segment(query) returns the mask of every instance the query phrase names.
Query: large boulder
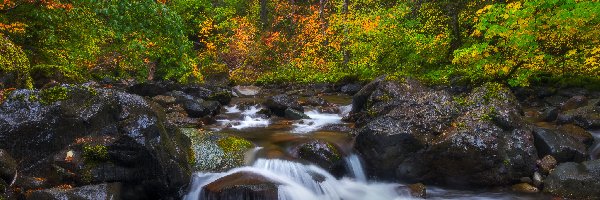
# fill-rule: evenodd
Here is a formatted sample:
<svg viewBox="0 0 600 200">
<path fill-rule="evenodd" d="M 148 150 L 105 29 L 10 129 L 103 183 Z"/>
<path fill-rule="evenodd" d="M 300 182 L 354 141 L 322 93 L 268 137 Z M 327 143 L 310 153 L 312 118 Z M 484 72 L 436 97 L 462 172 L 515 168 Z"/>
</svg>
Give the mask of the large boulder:
<svg viewBox="0 0 600 200">
<path fill-rule="evenodd" d="M 357 122 L 355 148 L 365 160 L 368 173 L 383 179 L 441 184 L 486 186 L 510 184 L 517 181 L 522 177 L 532 174 L 536 164 L 537 154 L 534 144 L 531 127 L 521 118 L 517 100 L 507 88 L 496 84 L 488 84 L 474 89 L 471 93 L 456 97 L 451 96 L 448 92 L 429 89 L 413 80 L 407 80 L 401 83 L 386 81 L 380 78 L 366 85 L 353 99 L 353 117 Z"/>
<path fill-rule="evenodd" d="M 145 100 L 140 96 L 109 89 L 99 89 L 82 86 L 59 86 L 42 91 L 30 90 L 16 90 L 0 106 L 0 145 L 16 159 L 20 161 L 18 172 L 20 177 L 36 177 L 46 181 L 48 187 L 66 184 L 77 186 L 107 182 L 122 182 L 127 191 L 137 191 L 137 199 L 178 197 L 185 191 L 184 187 L 190 182 L 191 170 L 189 160 L 190 140 L 174 127 L 166 122 L 165 115 L 159 105 Z M 18 188 L 23 186 L 14 184 Z"/>
<path fill-rule="evenodd" d="M 534 128 L 534 134 L 535 146 L 540 156 L 551 155 L 559 162 L 568 162 L 573 161 L 580 162 L 586 160 L 588 157 L 587 146 L 575 138 L 561 132 L 543 128 Z"/>
<path fill-rule="evenodd" d="M 577 163 L 571 162 L 567 163 L 563 163 L 556 167 L 544 181 L 544 191 L 561 197 L 572 199 L 597 199 L 600 195 L 600 160 L 594 160 L 581 163 Z"/>
<path fill-rule="evenodd" d="M 291 96 L 284 94 L 279 94 L 281 95 L 276 95 L 271 97 L 265 102 L 265 106 L 269 109 L 271 110 L 271 112 L 278 116 L 283 117 L 285 116 L 285 110 L 289 108 L 302 112 L 305 110 L 303 108 L 299 103 L 296 96 Z"/>
</svg>

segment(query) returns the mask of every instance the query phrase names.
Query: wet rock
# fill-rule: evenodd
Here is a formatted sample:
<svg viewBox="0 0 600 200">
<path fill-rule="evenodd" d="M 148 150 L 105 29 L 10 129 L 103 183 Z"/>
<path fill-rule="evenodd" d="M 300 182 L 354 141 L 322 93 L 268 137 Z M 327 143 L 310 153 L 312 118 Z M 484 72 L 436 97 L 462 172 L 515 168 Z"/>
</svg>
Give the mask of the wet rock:
<svg viewBox="0 0 600 200">
<path fill-rule="evenodd" d="M 352 132 L 350 131 L 354 130 L 347 125 L 343 124 L 331 124 L 323 126 L 320 130 L 325 131 L 342 132 Z"/>
<path fill-rule="evenodd" d="M 351 84 L 347 84 L 341 87 L 340 90 L 343 93 L 349 95 L 353 95 L 357 93 L 362 89 L 362 85 L 357 83 L 349 83 Z"/>
<path fill-rule="evenodd" d="M 582 163 L 575 163 L 571 162 L 567 163 L 562 163 L 556 167 L 544 181 L 544 191 L 564 198 L 577 199 L 593 199 L 600 196 L 600 177 L 600 160 L 595 160 L 591 161 L 587 161 Z"/>
<path fill-rule="evenodd" d="M 195 118 L 199 118 L 211 115 L 216 115 L 221 108 L 219 103 L 215 101 L 208 101 L 198 98 L 192 96 L 184 93 L 180 91 L 174 91 L 167 94 L 173 96 L 178 104 L 181 104 L 182 108 L 185 110 L 189 117 Z"/>
<path fill-rule="evenodd" d="M 533 182 L 533 180 L 529 177 L 523 177 L 519 180 L 523 183 L 527 183 L 532 184 Z"/>
<path fill-rule="evenodd" d="M 355 115 L 362 115 L 363 123 L 357 123 L 355 149 L 365 158 L 367 173 L 386 180 L 399 180 L 452 185 L 470 185 L 485 186 L 509 184 L 532 174 L 536 163 L 537 155 L 530 126 L 521 116 L 517 100 L 508 89 L 500 85 L 490 84 L 474 89 L 471 93 L 457 99 L 443 91 L 432 90 L 412 81 L 397 84 L 386 81 L 377 80 L 367 85 L 375 85 L 373 89 L 365 87 L 357 95 L 367 90 L 372 90 L 371 95 L 362 99 L 367 99 L 361 110 L 358 104 L 353 111 L 360 110 Z"/>
<path fill-rule="evenodd" d="M 247 172 L 238 172 L 219 179 L 205 186 L 200 194 L 199 199 L 215 200 L 226 199 L 278 199 L 278 185 L 260 175 Z"/>
<path fill-rule="evenodd" d="M 557 123 L 562 124 L 566 124 L 573 123 L 583 128 L 588 129 L 595 129 L 600 128 L 600 99 L 593 99 L 589 100 L 587 105 L 574 109 L 562 112 L 558 115 L 557 119 Z"/>
<path fill-rule="evenodd" d="M 233 96 L 230 90 L 221 88 L 219 89 L 214 89 L 210 95 L 208 96 L 208 100 L 216 101 L 220 103 L 222 105 L 228 105 L 231 101 Z"/>
<path fill-rule="evenodd" d="M 313 140 L 308 142 L 301 144 L 291 149 L 290 155 L 296 158 L 305 160 L 315 164 L 331 172 L 339 171 L 340 169 L 344 167 L 344 164 L 340 150 L 332 143 L 320 140 Z"/>
<path fill-rule="evenodd" d="M 555 168 L 558 162 L 557 161 L 552 155 L 546 155 L 540 160 L 537 163 L 542 173 L 546 174 L 550 174 L 548 173 Z"/>
<path fill-rule="evenodd" d="M 588 99 L 584 96 L 574 96 L 561 104 L 561 111 L 566 111 L 578 108 L 584 106 L 588 103 Z"/>
<path fill-rule="evenodd" d="M 127 90 L 129 93 L 136 94 L 142 96 L 147 96 L 152 97 L 163 94 L 175 89 L 177 87 L 175 83 L 167 81 L 149 81 L 151 82 L 147 82 L 135 84 L 128 88 Z"/>
<path fill-rule="evenodd" d="M 302 106 L 298 103 L 297 98 L 298 97 L 293 96 L 289 96 L 285 94 L 281 94 L 281 95 L 272 96 L 265 102 L 265 106 L 269 109 L 271 110 L 271 112 L 278 116 L 283 117 L 285 116 L 285 110 L 289 108 L 299 111 L 303 112 L 304 110 Z"/>
<path fill-rule="evenodd" d="M 363 87 L 355 94 L 354 95 L 352 99 L 352 111 L 353 113 L 357 113 L 363 110 L 366 106 L 368 100 L 372 93 L 378 88 L 379 84 L 385 80 L 386 76 L 382 76 L 377 78 Z"/>
<path fill-rule="evenodd" d="M 580 142 L 588 146 L 592 145 L 594 141 L 594 139 L 591 133 L 580 127 L 576 125 L 570 124 L 567 124 L 559 126 L 558 131 L 562 132 L 563 134 L 568 135 L 576 139 Z"/>
<path fill-rule="evenodd" d="M 540 156 L 551 155 L 559 162 L 580 161 L 587 159 L 588 155 L 587 149 L 585 145 L 576 139 L 572 137 L 556 131 L 550 129 L 540 128 L 535 128 L 534 131 L 535 145 L 537 149 Z"/>
<path fill-rule="evenodd" d="M 320 97 L 314 96 L 312 96 L 307 99 L 305 103 L 306 105 L 315 106 L 328 106 L 329 104 L 326 100 Z"/>
<path fill-rule="evenodd" d="M 539 191 L 539 189 L 533 186 L 528 183 L 520 183 L 512 186 L 512 190 L 516 192 L 527 193 L 538 193 Z"/>
<path fill-rule="evenodd" d="M 261 90 L 261 88 L 257 86 L 238 86 L 240 85 L 233 87 L 233 92 L 238 95 L 238 96 L 243 97 L 255 96 L 259 94 Z"/>
<path fill-rule="evenodd" d="M 35 189 L 46 188 L 50 187 L 51 185 L 52 184 L 48 183 L 48 179 L 39 177 L 34 177 L 19 175 L 16 180 L 14 186 L 16 188 L 18 188 L 23 191 L 31 190 Z"/>
<path fill-rule="evenodd" d="M 0 149 L 0 179 L 4 180 L 7 183 L 11 183 L 15 177 L 17 172 L 17 164 L 15 160 L 9 155 L 7 151 Z"/>
<path fill-rule="evenodd" d="M 285 111 L 284 117 L 287 119 L 295 120 L 304 119 L 309 119 L 311 118 L 302 112 L 291 108 L 287 108 Z"/>
<path fill-rule="evenodd" d="M 237 167 L 243 166 L 245 163 L 245 153 L 249 151 L 255 146 L 249 141 L 241 138 L 220 133 L 205 132 L 192 128 L 181 128 L 182 132 L 191 138 L 192 144 L 193 157 L 188 161 L 193 164 L 194 171 L 213 172 L 222 172 Z"/>
<path fill-rule="evenodd" d="M 417 184 L 412 184 L 408 185 L 409 190 L 412 197 L 420 198 L 425 199 L 427 196 L 426 191 L 426 187 L 424 184 L 420 183 L 415 183 Z"/>
<path fill-rule="evenodd" d="M 547 107 L 543 109 L 540 117 L 543 121 L 547 121 L 550 122 L 556 120 L 556 117 L 557 119 L 559 113 L 559 109 L 556 107 Z"/>
<path fill-rule="evenodd" d="M 53 93 L 46 93 L 49 97 L 56 96 L 60 98 L 42 100 L 44 98 L 43 92 L 32 90 L 17 90 L 0 105 L 0 146 L 5 147 L 16 160 L 20 160 L 19 177 L 35 177 L 48 182 L 52 186 L 64 184 L 68 181 L 80 185 L 102 182 L 89 174 L 89 170 L 72 170 L 69 174 L 63 171 L 71 169 L 88 169 L 94 164 L 111 163 L 118 167 L 136 171 L 135 175 L 128 176 L 122 180 L 115 180 L 138 192 L 142 199 L 144 195 L 162 198 L 178 197 L 189 182 L 191 174 L 191 169 L 188 163 L 190 143 L 188 139 L 167 122 L 160 106 L 139 96 L 110 89 L 94 88 L 79 86 L 63 86 Z M 62 162 L 56 162 L 56 157 L 61 154 L 65 160 L 70 149 L 85 153 L 89 161 L 69 166 Z M 29 181 L 17 181 L 16 185 L 24 187 Z M 71 180 L 70 173 L 75 173 L 76 177 Z M 66 176 L 70 180 L 61 180 Z M 48 188 L 45 186 L 36 188 Z"/>
<path fill-rule="evenodd" d="M 121 195 L 122 189 L 122 185 L 119 183 L 104 183 L 102 184 L 94 185 L 90 185 L 79 187 L 72 188 L 69 186 L 63 186 L 63 188 L 56 188 L 41 190 L 35 190 L 27 194 L 25 199 L 32 200 L 51 200 L 74 199 L 87 199 L 102 200 L 125 199 Z"/>
<path fill-rule="evenodd" d="M 562 103 L 568 100 L 570 98 L 558 95 L 553 95 L 555 96 L 552 96 L 544 98 L 544 102 L 549 105 L 553 107 L 560 107 Z"/>
</svg>

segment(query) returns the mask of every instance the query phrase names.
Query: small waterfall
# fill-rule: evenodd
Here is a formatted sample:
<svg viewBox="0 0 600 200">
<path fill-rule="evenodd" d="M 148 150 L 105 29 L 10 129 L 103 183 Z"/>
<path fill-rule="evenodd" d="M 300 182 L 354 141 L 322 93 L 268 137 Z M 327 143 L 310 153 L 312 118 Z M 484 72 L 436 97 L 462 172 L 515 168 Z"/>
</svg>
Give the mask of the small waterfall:
<svg viewBox="0 0 600 200">
<path fill-rule="evenodd" d="M 340 108 L 340 112 L 341 116 L 345 116 L 349 114 L 351 112 L 352 108 L 352 104 L 348 104 L 350 105 L 342 106 Z"/>
<path fill-rule="evenodd" d="M 591 160 L 599 159 L 600 157 L 600 130 L 596 131 L 591 131 L 591 133 L 593 136 L 595 140 L 594 144 L 590 147 L 590 156 Z"/>
<path fill-rule="evenodd" d="M 337 179 L 325 170 L 313 165 L 306 165 L 291 161 L 275 159 L 258 159 L 252 166 L 237 168 L 225 173 L 199 173 L 195 175 L 192 185 L 192 190 L 183 198 L 186 200 L 196 200 L 202 192 L 201 188 L 223 177 L 240 172 L 245 172 L 259 175 L 272 181 L 278 185 L 278 198 L 286 200 L 337 199 L 351 200 L 355 199 L 359 200 L 366 199 L 409 199 L 411 198 L 400 194 L 408 194 L 408 192 L 400 189 L 399 184 L 376 183 L 367 183 L 362 174 L 362 181 L 357 181 L 347 178 Z M 361 165 L 355 154 L 353 158 L 348 159 L 351 163 Z"/>
<path fill-rule="evenodd" d="M 229 106 L 225 107 L 226 113 L 231 114 L 240 113 L 240 119 L 231 120 L 229 119 L 223 119 L 217 120 L 218 123 L 224 125 L 230 125 L 231 128 L 239 130 L 247 128 L 256 127 L 265 127 L 269 126 L 270 122 L 269 120 L 257 115 L 257 114 L 261 109 L 261 107 L 257 105 L 251 106 L 247 109 L 243 111 L 239 109 L 237 105 L 233 106 Z M 220 128 L 216 129 L 220 131 Z"/>
<path fill-rule="evenodd" d="M 290 132 L 297 133 L 307 133 L 312 132 L 318 130 L 326 125 L 333 124 L 339 124 L 343 123 L 342 120 L 342 115 L 338 114 L 333 114 L 321 113 L 315 110 L 304 113 L 311 118 L 309 119 L 304 119 L 300 122 L 293 123 L 293 130 Z"/>
<path fill-rule="evenodd" d="M 345 158 L 345 163 L 346 161 L 347 168 L 353 177 L 357 179 L 356 180 L 361 182 L 365 182 L 367 181 L 366 176 L 359 158 L 356 154 L 351 154 L 351 155 Z"/>
</svg>

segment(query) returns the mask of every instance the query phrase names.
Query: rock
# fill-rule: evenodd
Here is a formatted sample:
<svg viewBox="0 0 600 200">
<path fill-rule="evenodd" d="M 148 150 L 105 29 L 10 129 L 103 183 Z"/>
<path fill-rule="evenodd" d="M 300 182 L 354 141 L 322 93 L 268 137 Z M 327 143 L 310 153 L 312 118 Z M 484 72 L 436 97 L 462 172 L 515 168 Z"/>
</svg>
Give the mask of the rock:
<svg viewBox="0 0 600 200">
<path fill-rule="evenodd" d="M 170 105 L 175 104 L 176 100 L 176 98 L 171 96 L 159 95 L 152 97 L 152 100 L 156 102 L 162 106 L 166 107 Z"/>
<path fill-rule="evenodd" d="M 263 176 L 247 172 L 239 172 L 221 178 L 205 186 L 198 199 L 214 200 L 227 199 L 263 199 L 267 200 L 272 199 L 278 199 L 278 185 Z"/>
<path fill-rule="evenodd" d="M 523 183 L 527 183 L 532 184 L 533 182 L 533 180 L 529 177 L 523 177 L 519 180 Z"/>
<path fill-rule="evenodd" d="M 354 98 L 363 100 L 362 107 L 354 102 L 353 112 L 360 111 L 354 115 L 359 116 L 356 129 L 355 150 L 363 156 L 368 174 L 386 180 L 398 180 L 458 186 L 456 185 L 488 186 L 509 184 L 532 174 L 535 168 L 537 155 L 530 126 L 521 116 L 517 100 L 508 89 L 500 85 L 490 84 L 476 88 L 470 93 L 458 100 L 445 91 L 431 90 L 411 80 L 398 84 L 387 81 L 376 80 L 363 88 Z M 355 98 L 359 95 L 367 94 L 370 89 L 370 96 Z"/>
<path fill-rule="evenodd" d="M 584 106 L 588 103 L 588 99 L 584 96 L 574 96 L 561 104 L 561 111 L 566 111 L 578 108 Z"/>
<path fill-rule="evenodd" d="M 426 190 L 426 186 L 424 184 L 420 183 L 415 183 L 417 184 L 412 184 L 408 185 L 409 190 L 412 197 L 420 198 L 425 199 L 427 196 Z"/>
<path fill-rule="evenodd" d="M 103 166 L 108 163 L 112 164 L 103 171 L 115 173 L 122 169 L 126 169 L 135 172 L 111 181 L 122 182 L 126 190 L 136 190 L 140 197 L 150 196 L 158 198 L 179 197 L 190 180 L 191 168 L 188 162 L 190 145 L 189 139 L 167 122 L 160 106 L 152 102 L 146 101 L 143 97 L 110 89 L 94 88 L 79 86 L 62 86 L 51 91 L 17 90 L 0 105 L 0 146 L 5 147 L 16 160 L 20 160 L 19 177 L 34 177 L 45 180 L 52 186 L 73 182 L 76 186 L 103 182 L 102 177 L 96 177 L 91 173 L 95 166 Z M 69 150 L 73 150 L 73 155 L 83 154 L 83 161 L 67 164 Z M 17 181 L 16 186 L 22 186 L 29 181 Z M 57 162 L 55 158 L 60 158 L 64 161 Z M 70 180 L 61 180 L 66 176 Z M 71 177 L 71 172 L 76 175 Z"/>
<path fill-rule="evenodd" d="M 304 119 L 309 119 L 311 118 L 302 112 L 291 108 L 287 108 L 285 111 L 284 117 L 287 119 L 295 120 Z"/>
<path fill-rule="evenodd" d="M 68 186 L 63 186 L 63 188 L 56 188 L 41 190 L 35 190 L 27 194 L 25 199 L 32 200 L 51 200 L 74 199 L 85 199 L 104 200 L 123 199 L 127 198 L 121 195 L 122 186 L 121 183 L 104 183 L 102 184 L 94 185 L 90 185 L 79 187 L 72 188 Z"/>
<path fill-rule="evenodd" d="M 0 179 L 4 180 L 7 183 L 11 183 L 16 176 L 17 170 L 17 164 L 15 160 L 9 155 L 7 151 L 0 149 Z"/>
<path fill-rule="evenodd" d="M 545 103 L 549 105 L 549 106 L 556 107 L 560 107 L 562 103 L 568 100 L 569 98 L 563 96 L 557 95 L 553 95 L 555 96 L 550 96 L 543 99 Z"/>
<path fill-rule="evenodd" d="M 538 152 L 540 156 L 551 155 L 559 162 L 580 161 L 586 160 L 588 156 L 588 153 L 585 145 L 576 139 L 572 137 L 556 131 L 548 129 L 542 128 L 535 128 L 534 131 L 535 145 Z"/>
<path fill-rule="evenodd" d="M 386 76 L 380 76 L 360 89 L 353 97 L 352 100 L 352 111 L 353 113 L 357 113 L 363 110 L 366 106 L 366 104 L 369 98 L 374 91 L 378 88 L 379 84 L 385 80 Z"/>
<path fill-rule="evenodd" d="M 573 123 L 585 129 L 596 129 L 600 128 L 600 99 L 591 99 L 586 106 L 584 106 L 574 109 L 565 111 L 560 113 L 557 118 L 557 124 L 566 124 Z"/>
<path fill-rule="evenodd" d="M 563 134 L 568 135 L 576 139 L 580 142 L 588 146 L 592 145 L 594 141 L 594 139 L 591 133 L 580 127 L 576 125 L 570 124 L 566 124 L 559 126 L 558 130 L 563 133 Z"/>
<path fill-rule="evenodd" d="M 301 144 L 292 148 L 290 153 L 294 158 L 301 159 L 308 161 L 317 165 L 335 174 L 341 174 L 339 173 L 334 173 L 337 172 L 344 168 L 344 162 L 340 150 L 332 143 L 320 140 L 311 140 L 311 141 Z"/>
<path fill-rule="evenodd" d="M 345 94 L 350 95 L 354 95 L 360 91 L 362 87 L 361 84 L 355 83 L 349 83 L 351 84 L 347 84 L 341 87 L 340 91 Z"/>
<path fill-rule="evenodd" d="M 233 92 L 239 96 L 242 97 L 246 97 L 255 96 L 259 94 L 261 90 L 261 88 L 257 86 L 238 86 L 240 85 L 233 87 Z"/>
<path fill-rule="evenodd" d="M 245 163 L 245 153 L 251 150 L 255 146 L 251 142 L 242 138 L 220 133 L 205 132 L 192 128 L 181 128 L 182 132 L 191 138 L 192 142 L 192 149 L 194 157 L 188 162 L 192 163 L 195 171 L 212 172 L 222 172 L 237 167 L 242 167 Z"/>
<path fill-rule="evenodd" d="M 547 121 L 550 122 L 556 120 L 556 117 L 557 119 L 559 113 L 559 109 L 556 107 L 545 107 L 547 108 L 543 109 L 540 117 L 543 121 Z"/>
<path fill-rule="evenodd" d="M 574 87 L 575 88 L 563 88 L 557 91 L 559 92 L 556 92 L 560 95 L 567 97 L 581 96 L 585 96 L 589 94 L 589 93 L 586 89 L 582 88 L 578 88 Z"/>
<path fill-rule="evenodd" d="M 567 163 L 562 163 L 556 167 L 544 181 L 544 191 L 564 198 L 575 199 L 593 199 L 600 196 L 600 172 L 600 160 L 595 160 L 591 161 L 587 161 L 582 163 L 575 163 L 571 162 Z"/>
<path fill-rule="evenodd" d="M 512 190 L 516 192 L 527 193 L 538 193 L 539 191 L 539 189 L 533 186 L 528 183 L 520 183 L 512 186 Z"/>
<path fill-rule="evenodd" d="M 283 94 L 280 95 L 272 96 L 265 102 L 265 106 L 269 109 L 270 109 L 272 113 L 278 116 L 283 117 L 285 116 L 285 110 L 289 108 L 299 111 L 303 112 L 304 110 L 302 106 L 298 103 L 297 99 L 298 98 L 294 96 L 290 96 Z"/>
<path fill-rule="evenodd" d="M 533 184 L 537 187 L 539 188 L 543 186 L 543 179 L 542 175 L 538 172 L 534 172 L 533 177 Z"/>
<path fill-rule="evenodd" d="M 306 100 L 306 105 L 315 106 L 328 106 L 329 104 L 326 100 L 320 97 L 314 96 L 310 97 Z"/>
<path fill-rule="evenodd" d="M 149 81 L 151 82 L 146 82 L 135 84 L 128 88 L 127 90 L 129 93 L 136 94 L 142 96 L 147 96 L 152 97 L 163 94 L 175 89 L 177 87 L 175 83 L 167 81 Z"/>
<path fill-rule="evenodd" d="M 216 89 L 212 91 L 212 93 L 208 96 L 208 100 L 216 101 L 220 103 L 222 105 L 228 105 L 231 101 L 233 96 L 229 89 Z"/>
<path fill-rule="evenodd" d="M 323 126 L 320 130 L 325 131 L 342 132 L 348 132 L 348 133 L 354 130 L 347 125 L 343 124 L 330 124 L 328 125 Z"/>
<path fill-rule="evenodd" d="M 189 117 L 195 118 L 199 118 L 207 116 L 211 116 L 216 115 L 219 111 L 221 107 L 219 102 L 213 101 L 208 101 L 188 95 L 180 91 L 172 91 L 174 92 L 167 93 L 175 98 L 177 103 L 182 105 L 183 109 L 185 110 Z"/>
<path fill-rule="evenodd" d="M 555 168 L 558 162 L 557 161 L 552 155 L 546 155 L 540 160 L 537 163 L 542 173 L 546 174 L 550 174 L 548 173 Z"/>
</svg>

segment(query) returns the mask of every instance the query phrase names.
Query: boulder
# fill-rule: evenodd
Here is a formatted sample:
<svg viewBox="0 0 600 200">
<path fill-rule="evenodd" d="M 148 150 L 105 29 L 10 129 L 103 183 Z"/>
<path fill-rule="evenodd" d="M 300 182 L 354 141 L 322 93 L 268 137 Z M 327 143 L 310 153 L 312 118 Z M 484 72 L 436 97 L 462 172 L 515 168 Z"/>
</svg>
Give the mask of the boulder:
<svg viewBox="0 0 600 200">
<path fill-rule="evenodd" d="M 247 172 L 238 172 L 221 178 L 205 186 L 197 199 L 215 200 L 228 199 L 245 199 L 268 200 L 273 200 L 278 199 L 278 185 L 263 176 Z"/>
<path fill-rule="evenodd" d="M 181 128 L 182 132 L 191 138 L 193 156 L 190 160 L 195 171 L 212 172 L 223 172 L 236 167 L 242 167 L 245 163 L 245 154 L 254 148 L 254 144 L 249 141 L 242 138 L 221 133 L 207 132 L 192 128 Z"/>
<path fill-rule="evenodd" d="M 304 110 L 302 106 L 298 103 L 297 98 L 296 96 L 290 96 L 285 94 L 281 94 L 279 95 L 273 96 L 267 99 L 268 100 L 264 103 L 266 107 L 271 110 L 271 112 L 278 116 L 283 117 L 285 116 L 285 110 L 289 108 L 299 111 L 303 112 Z"/>
<path fill-rule="evenodd" d="M 88 185 L 80 187 L 71 188 L 70 186 L 64 186 L 61 188 L 55 188 L 40 190 L 35 190 L 27 194 L 25 199 L 30 200 L 51 200 L 74 199 L 81 199 L 108 200 L 121 199 L 125 199 L 128 197 L 125 195 L 121 195 L 122 191 L 122 185 L 119 183 L 102 183 L 104 184 L 92 185 Z"/>
<path fill-rule="evenodd" d="M 557 118 L 557 123 L 562 124 L 566 124 L 573 123 L 583 128 L 588 129 L 596 129 L 600 128 L 600 99 L 592 99 L 588 101 L 587 105 L 579 107 L 575 109 L 564 111 L 559 114 Z"/>
<path fill-rule="evenodd" d="M 344 164 L 343 157 L 340 150 L 332 143 L 320 140 L 312 140 L 305 143 L 299 145 L 292 148 L 290 153 L 294 158 L 301 159 L 305 160 L 317 165 L 326 170 L 335 174 L 339 174 L 340 170 L 344 168 Z"/>
<path fill-rule="evenodd" d="M 594 139 L 591 133 L 580 127 L 576 125 L 570 124 L 565 124 L 558 127 L 558 131 L 564 133 L 562 134 L 568 135 L 574 138 L 587 146 L 593 145 Z"/>
<path fill-rule="evenodd" d="M 396 83 L 379 79 L 368 84 L 353 97 L 353 113 L 358 127 L 356 131 L 355 149 L 364 157 L 368 174 L 387 180 L 397 180 L 452 185 L 492 186 L 509 184 L 532 174 L 535 168 L 537 155 L 530 126 L 521 116 L 517 100 L 507 88 L 496 84 L 489 84 L 476 88 L 470 93 L 463 96 L 453 97 L 447 91 L 432 90 L 412 80 Z"/>
<path fill-rule="evenodd" d="M 588 154 L 586 145 L 585 145 L 575 138 L 557 131 L 538 127 L 534 129 L 534 135 L 535 145 L 538 152 L 539 156 L 552 155 L 559 162 L 566 162 L 575 161 L 580 162 L 588 158 Z"/>
<path fill-rule="evenodd" d="M 588 103 L 588 99 L 584 96 L 574 96 L 561 104 L 561 109 L 562 111 L 566 111 L 578 108 L 584 106 Z"/>
<path fill-rule="evenodd" d="M 213 116 L 217 114 L 220 110 L 221 106 L 219 102 L 215 101 L 204 100 L 184 93 L 180 91 L 173 91 L 168 93 L 168 94 L 176 99 L 176 103 L 180 104 L 187 113 L 189 117 L 195 118 L 199 118 L 207 116 Z"/>
<path fill-rule="evenodd" d="M 12 93 L 0 106 L 0 145 L 10 152 L 14 158 L 21 161 L 19 165 L 19 177 L 35 177 L 45 180 L 52 186 L 64 184 L 85 185 L 109 181 L 122 183 L 127 190 L 137 190 L 138 198 L 155 197 L 163 198 L 172 197 L 179 197 L 190 180 L 191 170 L 188 162 L 190 145 L 189 139 L 167 122 L 160 106 L 146 100 L 140 96 L 109 89 L 93 88 L 78 86 L 61 86 L 50 91 L 18 90 Z M 99 172 L 114 173 L 128 172 L 121 176 L 104 176 Z M 27 181 L 16 182 L 25 184 Z M 15 184 L 17 188 L 23 185 Z"/>
<path fill-rule="evenodd" d="M 132 94 L 136 94 L 142 96 L 146 96 L 153 97 L 159 95 L 161 95 L 177 88 L 177 84 L 173 82 L 165 81 L 148 81 L 150 82 L 146 82 L 135 84 L 126 89 L 128 90 L 127 91 Z"/>
<path fill-rule="evenodd" d="M 547 177 L 544 181 L 544 191 L 560 197 L 572 199 L 597 199 L 600 195 L 600 171 L 600 160 L 594 160 L 581 163 L 568 162 L 558 165 Z"/>
<path fill-rule="evenodd" d="M 306 105 L 315 106 L 328 106 L 329 104 L 326 100 L 320 97 L 316 96 L 312 96 L 307 99 L 305 103 Z"/>
</svg>

